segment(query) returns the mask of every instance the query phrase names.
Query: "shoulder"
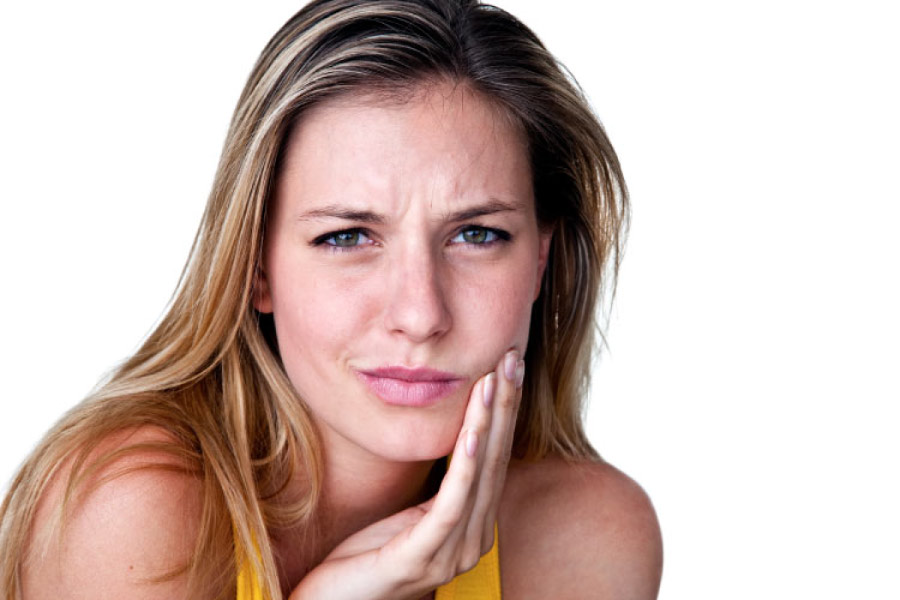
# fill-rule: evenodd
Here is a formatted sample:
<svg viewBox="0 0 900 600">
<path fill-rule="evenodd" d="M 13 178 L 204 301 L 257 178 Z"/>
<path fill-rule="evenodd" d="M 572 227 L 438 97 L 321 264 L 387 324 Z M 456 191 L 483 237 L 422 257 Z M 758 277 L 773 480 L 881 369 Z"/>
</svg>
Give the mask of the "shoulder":
<svg viewBox="0 0 900 600">
<path fill-rule="evenodd" d="M 71 460 L 54 476 L 40 498 L 29 536 L 28 559 L 22 562 L 23 598 L 173 598 L 182 597 L 185 589 L 184 582 L 175 577 L 159 584 L 152 581 L 185 565 L 193 550 L 200 520 L 202 488 L 198 479 L 190 475 L 179 461 L 160 447 L 175 441 L 160 428 L 142 427 L 108 436 L 88 458 L 86 476 L 78 485 L 62 512 L 65 490 L 72 471 Z M 97 461 L 103 456 L 112 457 L 107 461 Z"/>
<path fill-rule="evenodd" d="M 662 566 L 662 546 L 659 525 L 651 502 L 641 487 L 619 470 L 602 461 L 571 462 L 552 457 L 533 462 L 511 461 L 500 509 L 500 553 L 505 595 L 514 598 L 582 598 L 651 599 L 657 596 Z"/>
</svg>

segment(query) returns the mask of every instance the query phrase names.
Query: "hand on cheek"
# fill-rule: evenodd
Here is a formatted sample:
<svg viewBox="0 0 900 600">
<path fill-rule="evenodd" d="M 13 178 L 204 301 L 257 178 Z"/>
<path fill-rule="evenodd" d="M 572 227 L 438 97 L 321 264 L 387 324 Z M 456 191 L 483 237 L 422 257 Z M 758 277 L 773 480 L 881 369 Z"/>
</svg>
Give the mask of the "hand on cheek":
<svg viewBox="0 0 900 600">
<path fill-rule="evenodd" d="M 493 543 L 494 529 L 511 450 L 524 373 L 524 364 L 517 351 L 509 351 L 501 359 L 494 370 L 477 381 L 470 394 L 463 423 L 454 448 L 453 457 L 437 495 L 429 501 L 386 518 L 353 535 L 338 547 L 295 588 L 290 598 L 381 598 L 418 597 L 472 568 Z"/>
</svg>

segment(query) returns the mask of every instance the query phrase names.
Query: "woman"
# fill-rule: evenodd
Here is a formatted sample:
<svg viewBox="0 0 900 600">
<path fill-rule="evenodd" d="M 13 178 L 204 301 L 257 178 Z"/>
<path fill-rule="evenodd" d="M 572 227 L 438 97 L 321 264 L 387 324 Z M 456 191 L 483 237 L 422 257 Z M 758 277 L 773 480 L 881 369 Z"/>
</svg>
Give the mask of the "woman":
<svg viewBox="0 0 900 600">
<path fill-rule="evenodd" d="M 135 355 L 49 433 L 16 476 L 2 510 L 3 589 L 9 598 L 79 597 L 178 598 L 496 598 L 517 598 L 655 598 L 661 563 L 658 527 L 648 499 L 634 483 L 598 458 L 582 431 L 581 408 L 594 340 L 592 320 L 606 274 L 615 277 L 627 208 L 624 184 L 614 151 L 581 95 L 531 32 L 505 12 L 470 0 L 315 0 L 293 17 L 266 46 L 237 105 L 205 215 L 178 292 L 166 316 Z"/>
</svg>

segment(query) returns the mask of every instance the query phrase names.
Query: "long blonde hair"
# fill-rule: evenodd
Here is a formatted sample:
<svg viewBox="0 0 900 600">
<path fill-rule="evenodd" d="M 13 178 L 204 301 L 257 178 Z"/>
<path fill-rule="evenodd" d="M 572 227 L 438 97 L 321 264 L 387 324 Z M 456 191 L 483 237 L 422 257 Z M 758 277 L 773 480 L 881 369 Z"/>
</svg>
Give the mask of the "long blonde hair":
<svg viewBox="0 0 900 600">
<path fill-rule="evenodd" d="M 73 497 L 80 484 L 130 450 L 148 448 L 147 443 L 96 456 L 100 442 L 119 431 L 147 426 L 165 429 L 174 441 L 150 445 L 173 455 L 204 484 L 202 516 L 193 561 L 185 567 L 193 590 L 215 588 L 222 597 L 233 595 L 237 566 L 248 560 L 269 598 L 281 598 L 277 570 L 267 532 L 273 527 L 314 522 L 322 468 L 317 439 L 309 414 L 285 375 L 274 347 L 271 320 L 252 309 L 251 296 L 261 254 L 267 203 L 287 134 L 310 106 L 354 91 L 379 92 L 399 101 L 425 79 L 444 78 L 468 85 L 511 117 L 525 134 L 531 159 L 538 219 L 554 233 L 542 291 L 533 309 L 523 399 L 513 447 L 516 456 L 535 460 L 551 452 L 569 458 L 596 458 L 582 427 L 583 403 L 596 336 L 596 307 L 615 279 L 627 220 L 627 194 L 616 154 L 579 89 L 531 31 L 506 12 L 474 0 L 315 0 L 298 12 L 272 38 L 257 61 L 235 110 L 204 216 L 176 294 L 167 313 L 136 354 L 117 369 L 108 382 L 64 417 L 49 433 L 21 467 L 0 510 L 0 588 L 10 599 L 20 596 L 19 565 L 25 555 L 38 501 L 65 464 L 71 465 L 63 505 Z M 278 500 L 278 494 L 298 469 L 311 481 L 305 497 L 289 504 Z"/>
</svg>

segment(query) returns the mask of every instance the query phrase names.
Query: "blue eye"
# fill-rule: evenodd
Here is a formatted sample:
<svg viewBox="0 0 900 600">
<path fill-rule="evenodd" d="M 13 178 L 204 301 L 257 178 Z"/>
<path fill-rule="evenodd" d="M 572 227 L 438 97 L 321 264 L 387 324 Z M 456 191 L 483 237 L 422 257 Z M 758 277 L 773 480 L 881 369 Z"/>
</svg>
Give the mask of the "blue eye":
<svg viewBox="0 0 900 600">
<path fill-rule="evenodd" d="M 511 237 L 509 233 L 501 230 L 491 228 L 476 226 L 468 226 L 463 229 L 455 236 L 450 240 L 454 243 L 460 243 L 472 245 L 488 245 L 500 241 L 508 241 Z"/>
<path fill-rule="evenodd" d="M 359 229 L 350 229 L 341 231 L 329 233 L 316 238 L 313 243 L 318 246 L 329 246 L 337 250 L 352 249 L 365 244 L 370 240 L 363 230 Z"/>
</svg>

